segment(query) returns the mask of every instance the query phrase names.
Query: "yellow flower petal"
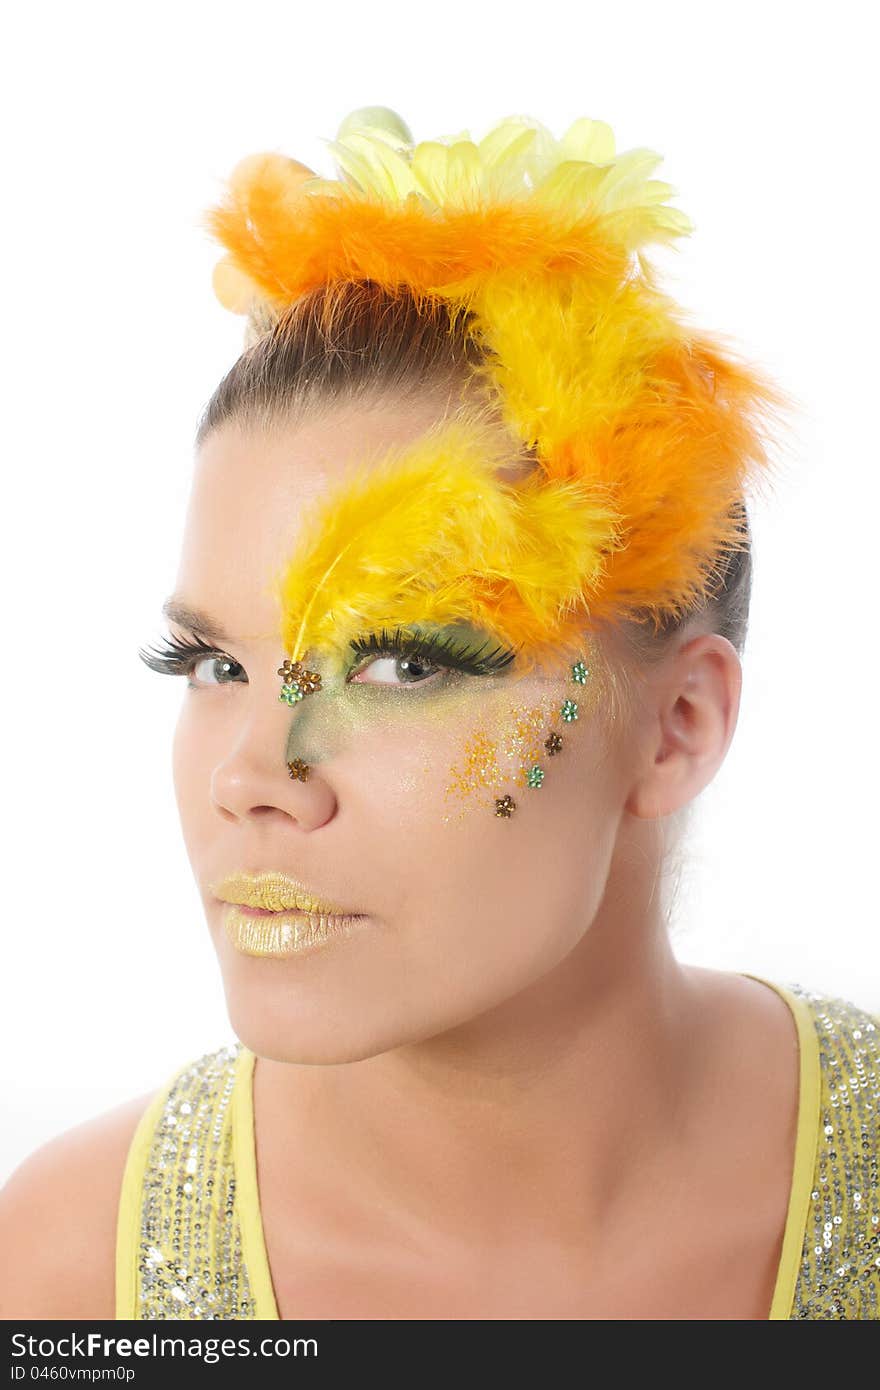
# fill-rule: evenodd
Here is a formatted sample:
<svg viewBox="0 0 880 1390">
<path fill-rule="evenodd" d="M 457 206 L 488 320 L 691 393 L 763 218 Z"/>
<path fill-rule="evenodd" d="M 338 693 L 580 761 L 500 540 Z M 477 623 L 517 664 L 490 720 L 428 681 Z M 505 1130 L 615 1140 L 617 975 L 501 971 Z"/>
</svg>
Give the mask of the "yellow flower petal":
<svg viewBox="0 0 880 1390">
<path fill-rule="evenodd" d="M 526 126 L 521 122 L 512 120 L 495 127 L 478 145 L 479 155 L 483 165 L 487 194 L 493 200 L 501 201 L 514 199 L 528 192 L 525 179 L 524 164 L 529 149 L 535 141 L 536 133 L 533 122 Z"/>
<path fill-rule="evenodd" d="M 354 131 L 343 141 L 326 142 L 338 167 L 366 193 L 392 201 L 402 200 L 416 185 L 408 158 L 387 144 L 382 138 L 373 136 L 364 131 Z"/>
<path fill-rule="evenodd" d="M 417 145 L 412 153 L 411 169 L 417 188 L 438 206 L 444 201 L 447 174 L 448 154 L 447 148 L 442 142 L 435 140 L 426 140 Z"/>
<path fill-rule="evenodd" d="M 616 153 L 616 143 L 612 128 L 605 122 L 584 117 L 575 121 L 560 139 L 559 144 L 562 158 L 582 160 L 595 164 L 604 164 L 614 160 Z"/>
<path fill-rule="evenodd" d="M 484 182 L 483 173 L 478 151 L 473 142 L 461 140 L 450 146 L 447 157 L 445 200 L 450 206 L 465 208 L 472 207 L 480 197 Z"/>
<path fill-rule="evenodd" d="M 579 219 L 590 205 L 600 205 L 603 186 L 610 172 L 610 166 L 601 166 L 574 160 L 568 160 L 556 166 L 547 176 L 535 192 L 542 205 L 556 208 L 561 212 L 571 212 L 573 222 Z"/>
</svg>

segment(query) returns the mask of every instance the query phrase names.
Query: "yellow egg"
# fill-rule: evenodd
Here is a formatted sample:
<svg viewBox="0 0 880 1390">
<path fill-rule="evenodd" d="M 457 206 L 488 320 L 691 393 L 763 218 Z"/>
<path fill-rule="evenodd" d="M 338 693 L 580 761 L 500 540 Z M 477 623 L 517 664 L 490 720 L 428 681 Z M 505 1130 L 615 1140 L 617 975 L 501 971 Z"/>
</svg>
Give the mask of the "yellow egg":
<svg viewBox="0 0 880 1390">
<path fill-rule="evenodd" d="M 244 314 L 248 312 L 257 292 L 253 282 L 236 267 L 230 257 L 226 256 L 215 265 L 212 275 L 212 283 L 215 294 L 223 307 L 237 314 Z"/>
<path fill-rule="evenodd" d="M 369 106 L 353 110 L 342 122 L 337 133 L 336 140 L 342 140 L 351 132 L 367 128 L 381 131 L 393 137 L 395 141 L 402 141 L 408 144 L 413 144 L 412 134 L 401 116 L 390 108 L 381 106 Z"/>
<path fill-rule="evenodd" d="M 307 179 L 316 177 L 315 171 L 296 160 L 277 152 L 268 151 L 250 154 L 241 159 L 234 167 L 229 177 L 229 185 L 236 194 L 245 194 L 249 185 L 255 181 L 273 177 L 289 187 L 294 187 Z"/>
</svg>

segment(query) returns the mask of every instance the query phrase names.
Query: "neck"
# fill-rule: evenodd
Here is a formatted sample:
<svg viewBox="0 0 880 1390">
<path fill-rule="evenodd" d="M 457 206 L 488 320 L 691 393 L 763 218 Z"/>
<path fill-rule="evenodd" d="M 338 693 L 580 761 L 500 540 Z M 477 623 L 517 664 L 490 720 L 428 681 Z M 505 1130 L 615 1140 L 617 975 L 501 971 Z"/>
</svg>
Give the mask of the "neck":
<svg viewBox="0 0 880 1390">
<path fill-rule="evenodd" d="M 700 1034 L 704 994 L 694 973 L 675 960 L 654 894 L 630 880 L 623 889 L 606 893 L 600 910 L 576 947 L 557 966 L 512 999 L 439 1035 L 351 1063 L 324 1066 L 294 1065 L 258 1057 L 254 1077 L 256 1126 L 271 1126 L 273 1137 L 265 1151 L 278 1155 L 284 1170 L 267 1176 L 274 1186 L 290 1184 L 320 1203 L 322 1193 L 400 1224 L 410 1235 L 427 1230 L 470 1243 L 493 1242 L 509 1232 L 579 1244 L 598 1238 L 614 1207 L 650 1190 L 653 1175 L 669 1171 L 671 1149 L 686 1149 L 710 1065 Z"/>
</svg>

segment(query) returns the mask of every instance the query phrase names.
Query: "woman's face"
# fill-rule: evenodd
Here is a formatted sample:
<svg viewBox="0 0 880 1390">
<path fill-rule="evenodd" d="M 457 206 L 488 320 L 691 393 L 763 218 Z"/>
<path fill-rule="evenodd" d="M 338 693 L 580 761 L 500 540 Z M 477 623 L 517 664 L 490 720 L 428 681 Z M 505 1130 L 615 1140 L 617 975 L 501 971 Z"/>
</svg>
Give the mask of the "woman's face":
<svg viewBox="0 0 880 1390">
<path fill-rule="evenodd" d="M 262 1057 L 306 1063 L 356 1060 L 442 1033 L 510 999 L 563 960 L 587 931 L 602 899 L 636 754 L 619 728 L 616 681 L 596 643 L 584 640 L 585 681 L 577 682 L 568 663 L 520 676 L 514 663 L 480 675 L 368 652 L 305 662 L 322 674 L 322 686 L 291 706 L 281 699 L 279 613 L 268 583 L 294 549 L 300 518 L 364 451 L 409 444 L 438 417 L 435 398 L 415 405 L 348 406 L 269 435 L 226 426 L 206 439 L 197 457 L 175 594 L 180 605 L 209 617 L 224 634 L 191 668 L 174 741 L 174 778 L 184 837 L 221 967 L 231 1022 L 239 1038 Z M 225 925 L 230 909 L 211 891 L 232 873 L 289 875 L 317 896 L 361 917 L 352 929 L 306 950 L 260 956 L 240 948 Z M 459 651 L 498 648 L 494 634 L 461 623 L 440 633 Z M 177 640 L 194 636 L 186 622 L 171 620 L 170 633 Z M 510 816 L 496 815 L 496 802 L 508 795 L 516 805 Z M 305 781 L 290 774 L 288 764 L 297 759 L 310 770 Z M 565 701 L 575 701 L 578 717 L 568 722 L 559 714 Z M 551 756 L 544 742 L 554 730 L 562 744 Z"/>
</svg>

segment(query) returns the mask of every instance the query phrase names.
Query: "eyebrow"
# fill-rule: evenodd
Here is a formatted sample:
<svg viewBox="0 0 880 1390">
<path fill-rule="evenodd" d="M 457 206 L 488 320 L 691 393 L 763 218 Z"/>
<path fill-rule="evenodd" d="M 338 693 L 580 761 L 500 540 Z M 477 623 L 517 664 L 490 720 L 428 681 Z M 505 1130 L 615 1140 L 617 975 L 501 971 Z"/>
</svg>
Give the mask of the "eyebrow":
<svg viewBox="0 0 880 1390">
<path fill-rule="evenodd" d="M 163 615 L 179 625 L 214 642 L 226 643 L 232 640 L 227 632 L 208 614 L 189 605 L 179 595 L 172 595 L 162 606 Z"/>
</svg>

